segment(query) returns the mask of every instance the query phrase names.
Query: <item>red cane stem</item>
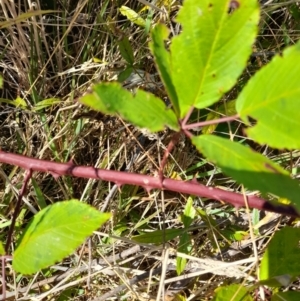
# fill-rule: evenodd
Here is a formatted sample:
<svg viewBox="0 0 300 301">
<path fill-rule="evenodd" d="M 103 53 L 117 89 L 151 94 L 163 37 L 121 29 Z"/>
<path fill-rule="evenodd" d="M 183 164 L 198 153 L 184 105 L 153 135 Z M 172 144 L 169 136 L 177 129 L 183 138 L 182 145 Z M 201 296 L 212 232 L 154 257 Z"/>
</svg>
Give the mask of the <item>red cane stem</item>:
<svg viewBox="0 0 300 301">
<path fill-rule="evenodd" d="M 68 175 L 78 177 L 96 179 L 113 182 L 120 186 L 126 184 L 144 187 L 148 191 L 152 189 L 161 189 L 203 197 L 227 202 L 237 207 L 245 206 L 243 194 L 227 191 L 221 189 L 210 187 L 200 184 L 195 181 L 188 181 L 176 180 L 165 178 L 161 181 L 158 177 L 155 177 L 133 173 L 115 171 L 100 169 L 90 166 L 77 166 L 70 162 L 68 163 L 60 163 L 32 158 L 21 155 L 0 151 L 0 162 L 18 166 L 28 170 L 50 173 L 54 176 L 59 176 Z M 299 214 L 295 208 L 287 205 L 271 203 L 256 196 L 248 196 L 249 207 L 270 211 L 291 216 L 299 217 Z"/>
</svg>

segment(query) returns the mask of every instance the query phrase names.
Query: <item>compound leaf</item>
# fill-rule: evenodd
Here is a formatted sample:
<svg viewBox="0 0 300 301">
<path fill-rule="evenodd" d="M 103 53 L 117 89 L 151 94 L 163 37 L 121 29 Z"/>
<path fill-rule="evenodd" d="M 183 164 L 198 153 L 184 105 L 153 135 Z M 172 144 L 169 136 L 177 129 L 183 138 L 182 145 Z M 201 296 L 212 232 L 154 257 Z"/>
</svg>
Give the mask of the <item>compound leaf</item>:
<svg viewBox="0 0 300 301">
<path fill-rule="evenodd" d="M 193 143 L 196 145 L 197 149 L 201 152 L 210 160 L 218 165 L 227 174 L 231 176 L 239 182 L 243 184 L 250 189 L 255 190 L 257 189 L 264 193 L 274 193 L 275 195 L 288 198 L 300 211 L 300 202 L 299 198 L 300 192 L 300 187 L 298 182 L 291 179 L 288 173 L 283 169 L 262 155 L 253 151 L 253 150 L 236 142 L 229 141 L 230 140 L 210 135 L 200 135 L 202 136 L 192 138 Z"/>
<path fill-rule="evenodd" d="M 21 238 L 17 248 L 13 256 L 13 268 L 18 272 L 25 274 L 32 274 L 62 259 L 73 252 L 84 240 L 88 236 L 110 218 L 110 213 L 101 213 L 95 209 L 88 205 L 75 200 L 59 202 L 45 208 L 35 215 L 32 221 L 26 229 L 24 234 Z"/>
<path fill-rule="evenodd" d="M 171 53 L 172 79 L 176 90 L 180 105 L 181 117 L 185 116 L 191 106 L 198 108 L 204 108 L 219 100 L 222 95 L 233 87 L 237 79 L 245 67 L 248 58 L 251 53 L 251 46 L 255 39 L 257 32 L 257 26 L 259 18 L 259 8 L 256 0 L 244 0 L 234 1 L 236 7 L 233 11 L 229 12 L 231 0 L 186 0 L 183 7 L 180 11 L 178 17 L 178 21 L 183 25 L 183 30 L 181 34 L 173 39 L 170 49 Z"/>
<path fill-rule="evenodd" d="M 118 83 L 103 83 L 93 86 L 93 94 L 88 94 L 81 98 L 81 102 L 95 110 L 110 114 L 120 114 L 120 116 L 137 126 L 142 128 L 146 128 L 153 132 L 155 132 L 163 130 L 165 126 L 169 126 L 172 130 L 178 130 L 179 128 L 177 119 L 173 111 L 167 108 L 163 101 L 155 96 L 142 90 L 138 90 L 134 96 L 130 92 L 126 90 Z"/>
<path fill-rule="evenodd" d="M 298 78 L 300 73 L 300 42 L 285 50 L 282 56 L 277 55 L 271 62 L 256 73 L 250 80 L 237 99 L 237 110 L 241 118 L 249 125 L 249 116 L 257 121 L 254 126 L 248 128 L 247 133 L 254 140 L 261 144 L 267 144 L 275 148 L 280 148 L 295 149 L 300 148 L 299 130 L 300 126 L 299 110 L 300 106 L 300 87 Z"/>
</svg>

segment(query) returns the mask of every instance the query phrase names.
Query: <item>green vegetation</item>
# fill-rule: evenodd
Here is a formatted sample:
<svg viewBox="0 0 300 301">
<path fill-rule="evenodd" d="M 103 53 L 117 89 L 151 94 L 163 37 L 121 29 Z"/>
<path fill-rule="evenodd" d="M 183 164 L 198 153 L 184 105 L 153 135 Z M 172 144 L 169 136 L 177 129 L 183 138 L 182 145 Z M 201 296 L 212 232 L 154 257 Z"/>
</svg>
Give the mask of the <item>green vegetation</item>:
<svg viewBox="0 0 300 301">
<path fill-rule="evenodd" d="M 298 139 L 300 96 L 298 85 L 300 47 L 297 34 L 300 8 L 297 2 L 268 1 L 260 8 L 255 0 L 236 1 L 218 0 L 207 1 L 185 0 L 182 8 L 176 1 L 159 1 L 147 7 L 143 0 L 125 3 L 86 1 L 73 6 L 68 3 L 50 1 L 30 7 L 1 1 L 4 22 L 0 23 L 2 38 L 1 53 L 3 81 L 0 122 L 1 140 L 0 162 L 9 163 L 1 166 L 1 240 L 6 247 L 1 246 L 2 261 L 6 268 L 2 298 L 15 298 L 16 294 L 28 299 L 76 300 L 84 297 L 93 300 L 108 300 L 118 296 L 125 300 L 192 300 L 295 300 L 300 297 L 296 290 L 300 256 L 299 247 L 300 233 L 296 226 L 300 210 L 298 173 L 300 148 Z"/>
</svg>

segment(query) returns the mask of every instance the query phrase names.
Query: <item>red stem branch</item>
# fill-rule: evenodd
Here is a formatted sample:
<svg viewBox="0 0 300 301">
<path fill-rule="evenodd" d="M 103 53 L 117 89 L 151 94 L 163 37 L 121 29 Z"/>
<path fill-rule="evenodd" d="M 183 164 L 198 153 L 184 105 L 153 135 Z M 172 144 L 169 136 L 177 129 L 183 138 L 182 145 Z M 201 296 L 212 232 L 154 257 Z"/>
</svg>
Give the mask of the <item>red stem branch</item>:
<svg viewBox="0 0 300 301">
<path fill-rule="evenodd" d="M 187 130 L 199 127 L 201 127 L 214 124 L 218 124 L 223 122 L 227 122 L 235 120 L 239 118 L 239 115 L 234 115 L 232 116 L 228 116 L 213 120 L 204 121 L 196 123 L 185 125 L 187 124 L 182 124 L 182 129 Z"/>
<path fill-rule="evenodd" d="M 159 171 L 159 176 L 161 180 L 162 181 L 164 177 L 163 172 L 165 166 L 167 162 L 167 160 L 169 156 L 176 144 L 177 144 L 181 134 L 181 132 L 177 132 L 175 133 L 174 133 L 171 139 L 171 140 L 168 145 L 167 149 L 165 150 L 163 158 L 160 164 Z"/>
<path fill-rule="evenodd" d="M 91 166 L 77 166 L 70 162 L 68 163 L 60 163 L 32 158 L 20 155 L 0 151 L 0 162 L 18 166 L 28 170 L 50 173 L 55 177 L 66 175 L 85 178 L 96 179 L 113 182 L 120 186 L 126 184 L 144 187 L 148 192 L 152 189 L 160 189 L 178 192 L 227 202 L 237 207 L 240 207 L 245 205 L 243 194 L 223 190 L 216 188 L 210 187 L 200 184 L 195 181 L 182 181 L 165 178 L 161 181 L 159 177 L 155 177 L 133 173 L 98 169 Z M 248 198 L 249 207 L 271 211 L 291 216 L 299 217 L 297 210 L 291 206 L 280 204 L 274 204 L 255 196 L 250 195 Z"/>
</svg>

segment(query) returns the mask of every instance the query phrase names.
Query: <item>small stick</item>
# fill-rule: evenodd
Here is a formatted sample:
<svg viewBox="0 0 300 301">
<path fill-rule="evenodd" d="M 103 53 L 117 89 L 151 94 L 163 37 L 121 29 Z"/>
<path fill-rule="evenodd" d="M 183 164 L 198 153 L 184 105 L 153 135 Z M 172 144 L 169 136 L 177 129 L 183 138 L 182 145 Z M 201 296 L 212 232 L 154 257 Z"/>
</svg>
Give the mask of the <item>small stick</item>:
<svg viewBox="0 0 300 301">
<path fill-rule="evenodd" d="M 8 233 L 5 249 L 6 254 L 8 254 L 9 247 L 11 243 L 12 237 L 13 232 L 17 217 L 18 217 L 20 211 L 22 199 L 26 192 L 27 185 L 32 175 L 32 171 L 31 169 L 27 169 L 26 173 L 25 171 L 25 176 L 23 184 L 19 193 L 17 201 L 13 215 L 12 220 Z"/>
<path fill-rule="evenodd" d="M 179 132 L 178 132 L 173 135 L 171 140 L 168 145 L 167 149 L 165 150 L 163 158 L 160 164 L 159 173 L 159 177 L 163 182 L 163 171 L 165 166 L 167 162 L 167 160 L 169 156 L 176 144 L 177 144 L 181 133 Z"/>
</svg>

